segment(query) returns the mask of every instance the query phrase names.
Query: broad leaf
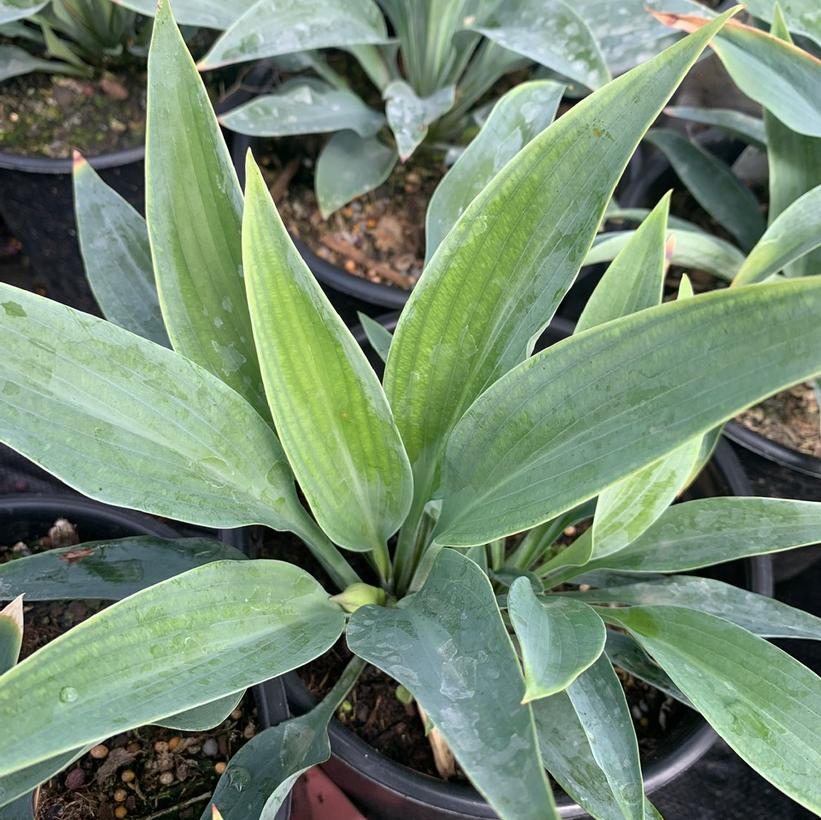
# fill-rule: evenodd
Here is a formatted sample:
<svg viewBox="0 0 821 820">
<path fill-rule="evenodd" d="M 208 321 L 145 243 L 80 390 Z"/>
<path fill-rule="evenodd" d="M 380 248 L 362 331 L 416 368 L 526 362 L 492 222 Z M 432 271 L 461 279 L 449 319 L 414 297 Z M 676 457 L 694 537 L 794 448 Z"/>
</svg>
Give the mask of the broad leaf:
<svg viewBox="0 0 821 820">
<path fill-rule="evenodd" d="M 204 87 L 171 14 L 167 0 L 160 7 L 154 25 L 148 64 L 148 100 L 146 150 L 146 216 L 158 291 L 166 328 L 175 350 L 211 371 L 245 398 L 264 416 L 268 415 L 251 330 L 242 277 L 241 241 L 242 195 L 233 165 Z"/>
<path fill-rule="evenodd" d="M 748 256 L 733 280 L 734 285 L 751 284 L 761 281 L 787 267 L 821 245 L 821 184 L 792 203 L 776 217 Z M 814 272 L 821 273 L 821 268 Z"/>
<path fill-rule="evenodd" d="M 565 689 L 601 655 L 605 640 L 605 627 L 599 616 L 589 606 L 567 605 L 575 603 L 563 598 L 537 598 L 529 579 L 521 576 L 511 585 L 507 603 L 509 614 L 521 649 L 526 687 L 523 703 L 548 696 Z"/>
<path fill-rule="evenodd" d="M 159 304 L 147 230 L 145 221 L 133 207 L 103 181 L 88 162 L 76 151 L 73 166 L 74 199 L 78 236 L 87 278 L 98 304 L 109 321 L 159 344 L 170 347 Z"/>
<path fill-rule="evenodd" d="M 119 600 L 147 587 L 188 570 L 216 560 L 244 560 L 244 554 L 235 548 L 208 538 L 167 539 L 151 536 L 141 536 L 115 540 L 88 542 L 79 545 L 50 550 L 0 564 L 0 601 L 24 593 L 27 601 L 86 599 Z"/>
<path fill-rule="evenodd" d="M 419 97 L 409 84 L 401 80 L 394 80 L 383 91 L 387 121 L 395 137 L 399 158 L 404 161 L 411 156 L 427 135 L 429 125 L 446 113 L 454 103 L 455 87 L 451 85 L 440 89 L 426 97 Z"/>
<path fill-rule="evenodd" d="M 232 757 L 215 790 L 211 800 L 202 815 L 202 820 L 212 820 L 212 807 L 217 807 L 223 820 L 273 820 L 298 777 L 310 767 L 325 762 L 330 756 L 331 752 L 327 729 L 329 722 L 340 703 L 354 683 L 364 664 L 357 659 L 345 671 L 322 702 L 305 715 L 285 721 L 256 735 Z"/>
<path fill-rule="evenodd" d="M 384 19 L 378 6 L 371 0 L 348 0 L 343 4 L 329 0 L 258 0 L 241 16 L 232 23 L 198 65 L 202 71 L 236 63 L 321 48 L 342 48 L 350 45 L 387 43 L 388 39 Z"/>
<path fill-rule="evenodd" d="M 630 713 L 622 686 L 608 658 L 602 654 L 596 662 L 568 687 L 567 694 L 588 741 L 592 756 L 604 774 L 615 800 L 626 819 L 642 820 L 644 797 L 638 745 Z"/>
<path fill-rule="evenodd" d="M 588 565 L 584 571 L 606 568 L 635 572 L 682 572 L 751 556 L 776 552 L 816 543 L 821 531 L 821 503 L 780 499 L 729 497 L 701 499 L 672 506 L 652 526 L 624 550 Z"/>
<path fill-rule="evenodd" d="M 766 149 L 767 137 L 763 119 L 731 109 L 715 108 L 706 108 L 683 106 L 671 106 L 666 108 L 664 113 L 672 117 L 678 118 L 705 125 L 715 126 L 744 141 L 762 149 Z"/>
<path fill-rule="evenodd" d="M 105 737 L 191 709 L 307 663 L 333 645 L 345 625 L 342 610 L 330 600 L 322 587 L 300 568 L 278 561 L 215 562 L 169 579 L 110 606 L 47 645 L 0 678 L 0 712 L 4 727 L 4 752 L 0 766 L 3 775 Z"/>
<path fill-rule="evenodd" d="M 821 749 L 818 744 L 821 728 L 817 705 L 821 700 L 821 679 L 786 653 L 743 629 L 720 618 L 678 607 L 650 606 L 607 611 L 607 619 L 627 629 L 656 660 L 724 740 L 753 768 L 782 791 L 812 811 L 821 812 L 821 783 L 817 777 L 821 766 Z"/>
<path fill-rule="evenodd" d="M 24 49 L 14 45 L 0 44 L 0 82 L 15 77 L 38 71 L 55 73 L 60 70 L 63 65 L 57 62 L 36 57 L 30 54 Z"/>
<path fill-rule="evenodd" d="M 0 609 L 0 675 L 12 668 L 18 661 L 23 635 L 23 596 L 19 595 L 2 609 Z"/>
<path fill-rule="evenodd" d="M 584 86 L 594 89 L 606 84 L 611 78 L 601 50 L 584 18 L 572 5 L 561 0 L 516 0 L 496 5 L 489 18 L 477 22 L 472 28 L 504 48 L 523 55 Z"/>
<path fill-rule="evenodd" d="M 674 241 L 670 263 L 676 266 L 705 271 L 725 281 L 731 281 L 744 261 L 744 255 L 730 243 L 709 234 L 692 230 L 683 230 L 675 228 L 668 231 L 668 236 Z M 585 265 L 598 264 L 612 260 L 633 235 L 633 231 L 621 231 L 610 233 L 600 234 L 584 261 Z"/>
<path fill-rule="evenodd" d="M 732 234 L 744 249 L 748 250 L 753 247 L 764 231 L 765 223 L 754 194 L 740 182 L 728 165 L 697 144 L 673 129 L 658 128 L 649 132 L 646 139 L 666 155 L 679 178 L 699 204 L 720 224 Z"/>
<path fill-rule="evenodd" d="M 773 22 L 775 15 L 775 8 L 777 4 L 782 11 L 789 30 L 813 39 L 821 47 L 821 18 L 815 0 L 748 0 L 744 3 L 749 12 L 758 18 L 769 23 Z"/>
<path fill-rule="evenodd" d="M 393 336 L 381 323 L 362 313 L 357 312 L 361 325 L 369 343 L 375 352 L 384 363 L 387 359 Z"/>
<path fill-rule="evenodd" d="M 821 60 L 803 50 L 772 35 L 732 20 L 713 42 L 712 47 L 741 91 L 770 111 L 783 123 L 796 132 L 810 136 L 821 137 L 821 108 L 818 104 L 818 89 L 821 84 Z M 709 22 L 703 17 L 661 13 L 656 15 L 667 24 L 689 31 L 697 30 Z"/>
<path fill-rule="evenodd" d="M 345 130 L 333 135 L 321 151 L 317 163 L 315 181 L 316 194 L 321 215 L 326 219 L 335 211 L 355 198 L 376 188 L 387 180 L 398 159 L 396 151 L 374 137 L 363 139 L 353 131 Z"/>
<path fill-rule="evenodd" d="M 418 282 L 400 318 L 385 373 L 385 387 L 414 470 L 415 492 L 412 523 L 436 489 L 442 450 L 452 428 L 478 395 L 497 379 L 528 356 L 541 330 L 547 325 L 583 263 L 619 177 L 642 136 L 716 29 L 705 29 L 584 99 L 521 150 L 474 200 L 440 246 Z M 426 374 L 424 389 L 419 383 L 418 373 Z M 400 539 L 399 558 L 405 545 Z"/>
<path fill-rule="evenodd" d="M 247 197 L 243 227 L 243 260 L 255 342 L 260 354 L 265 389 L 280 439 L 302 490 L 321 527 L 337 544 L 359 551 L 386 549 L 386 542 L 403 521 L 411 501 L 412 479 L 408 461 L 381 385 L 362 350 L 335 311 L 292 242 L 278 214 L 260 172 L 249 152 L 246 165 Z"/>
<path fill-rule="evenodd" d="M 39 763 L 4 776 L 0 777 L 0 807 L 0 820 L 25 820 L 33 815 L 19 814 L 20 808 L 14 801 L 18 799 L 24 808 L 31 808 L 31 792 L 39 785 L 65 769 L 73 762 L 86 754 L 93 744 L 84 746 L 45 760 Z"/>
<path fill-rule="evenodd" d="M 0 0 L 0 24 L 4 24 L 29 17 L 35 14 L 42 9 L 48 4 L 48 0 L 7 0 Z"/>
<path fill-rule="evenodd" d="M 512 157 L 552 122 L 565 87 L 552 81 L 534 81 L 520 84 L 504 95 L 496 104 L 481 129 L 440 182 L 429 202 L 426 217 L 426 260 L 430 258 L 445 236 L 475 197 Z"/>
<path fill-rule="evenodd" d="M 383 115 L 370 108 L 353 92 L 336 88 L 320 79 L 307 77 L 292 80 L 283 84 L 273 93 L 259 96 L 221 116 L 220 122 L 231 130 L 248 135 L 273 137 L 330 132 L 346 129 L 354 130 L 361 138 L 373 137 L 385 122 Z"/>
<path fill-rule="evenodd" d="M 181 731 L 207 731 L 219 725 L 236 709 L 245 694 L 245 689 L 240 691 L 196 707 L 156 721 L 155 724 L 163 727 Z"/>
<path fill-rule="evenodd" d="M 612 200 L 606 211 L 606 222 L 610 223 L 631 222 L 640 223 L 649 215 L 651 211 L 645 208 L 627 208 L 619 206 L 615 203 L 615 200 Z M 703 229 L 694 223 L 676 216 L 668 215 L 668 223 L 669 227 L 681 231 L 690 231 L 706 235 Z"/>
<path fill-rule="evenodd" d="M 530 707 L 520 703 L 525 689 L 517 659 L 497 606 L 490 582 L 476 564 L 451 549 L 438 554 L 426 582 L 416 594 L 405 598 L 393 609 L 369 606 L 358 609 L 349 620 L 347 639 L 350 650 L 395 678 L 412 693 L 453 751 L 458 762 L 471 781 L 503 819 L 540 820 L 557 816 L 540 759 Z"/>
<path fill-rule="evenodd" d="M 247 402 L 212 374 L 179 355 L 105 321 L 8 285 L 0 285 L 0 329 L 4 345 L 0 364 L 0 439 L 84 494 L 109 503 L 211 527 L 233 527 L 264 522 L 275 528 L 286 529 L 307 518 L 297 499 L 290 467 L 272 430 Z"/>
<path fill-rule="evenodd" d="M 593 496 L 617 480 L 632 473 L 766 397 L 821 371 L 821 277 L 708 293 L 692 299 L 660 305 L 573 336 L 533 356 L 490 387 L 461 418 L 449 440 L 442 489 L 443 505 L 434 535 L 439 544 L 468 546 L 532 527 Z"/>
<path fill-rule="evenodd" d="M 656 604 L 686 607 L 721 617 L 743 627 L 754 634 L 770 638 L 798 638 L 821 640 L 821 619 L 776 600 L 713 579 L 682 575 L 668 578 L 587 591 L 560 593 L 571 598 L 600 603 L 614 603 L 635 605 Z"/>
<path fill-rule="evenodd" d="M 181 25 L 194 26 L 223 30 L 229 27 L 255 4 L 256 0 L 173 0 L 173 10 L 175 18 Z M 148 16 L 153 16 L 157 9 L 158 3 L 153 0 L 111 0 L 117 4 L 129 8 Z"/>
</svg>

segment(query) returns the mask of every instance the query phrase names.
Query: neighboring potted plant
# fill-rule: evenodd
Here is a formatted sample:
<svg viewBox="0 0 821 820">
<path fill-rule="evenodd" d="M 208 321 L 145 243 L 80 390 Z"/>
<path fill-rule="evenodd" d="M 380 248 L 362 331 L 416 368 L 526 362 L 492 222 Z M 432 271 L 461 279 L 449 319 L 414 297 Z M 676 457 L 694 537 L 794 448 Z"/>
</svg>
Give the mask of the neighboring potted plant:
<svg viewBox="0 0 821 820">
<path fill-rule="evenodd" d="M 797 546 L 818 538 L 821 504 L 776 499 L 712 498 L 668 506 L 707 460 L 719 424 L 762 397 L 821 371 L 821 280 L 808 278 L 692 297 L 685 285 L 676 304 L 659 305 L 667 234 L 664 202 L 629 247 L 629 257 L 648 260 L 642 275 L 606 277 L 577 334 L 531 357 L 532 346 L 581 266 L 618 179 L 641 137 L 728 14 L 591 95 L 517 154 L 470 205 L 434 254 L 395 330 L 382 384 L 294 248 L 251 156 L 244 202 L 201 82 L 165 2 L 156 20 L 150 56 L 146 226 L 165 331 L 175 349 L 11 286 L 0 287 L 0 438 L 90 496 L 205 526 L 263 525 L 297 533 L 339 593 L 326 590 L 300 566 L 280 560 L 224 560 L 183 572 L 121 600 L 0 676 L 0 776 L 31 786 L 60 765 L 60 756 L 120 731 L 197 707 L 219 712 L 242 689 L 305 664 L 326 653 L 344 635 L 353 656 L 323 700 L 312 711 L 258 734 L 229 765 L 203 817 L 248 818 L 275 812 L 299 772 L 329 757 L 327 725 L 368 663 L 394 678 L 428 719 L 440 753 L 450 753 L 490 808 L 504 818 L 557 817 L 546 768 L 573 801 L 596 816 L 656 816 L 646 799 L 633 722 L 611 660 L 635 666 L 699 711 L 749 764 L 795 800 L 817 811 L 821 680 L 763 637 L 818 636 L 818 619 L 737 587 L 677 573 Z M 111 281 L 118 281 L 133 243 L 127 233 L 109 248 Z M 589 516 L 596 498 L 592 526 L 568 546 L 555 541 L 569 522 Z M 36 571 L 5 587 L 13 596 L 34 582 Z"/>
</svg>

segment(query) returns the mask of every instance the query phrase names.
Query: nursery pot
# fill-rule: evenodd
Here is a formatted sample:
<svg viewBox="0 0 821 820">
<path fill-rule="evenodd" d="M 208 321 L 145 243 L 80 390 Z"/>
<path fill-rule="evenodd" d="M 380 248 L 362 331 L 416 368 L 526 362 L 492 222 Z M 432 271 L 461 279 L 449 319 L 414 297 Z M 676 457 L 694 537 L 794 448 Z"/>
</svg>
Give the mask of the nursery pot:
<svg viewBox="0 0 821 820">
<path fill-rule="evenodd" d="M 334 719 L 330 727 L 332 757 L 324 766 L 325 771 L 371 820 L 438 820 L 462 818 L 493 818 L 497 816 L 471 785 L 445 782 L 417 772 L 386 757 Z M 677 777 L 702 756 L 714 742 L 716 734 L 700 716 L 688 710 L 666 737 L 659 740 L 656 751 L 642 760 L 646 791 L 652 794 Z M 720 442 L 712 461 L 695 483 L 697 495 L 749 495 L 750 491 L 743 468 L 726 442 Z M 772 594 L 772 578 L 769 560 L 764 556 L 720 567 L 715 576 L 764 594 Z M 292 713 L 303 714 L 315 704 L 315 700 L 296 673 L 291 673 L 284 678 Z M 544 347 L 569 335 L 573 325 L 561 319 L 555 319 L 540 341 L 539 347 Z M 565 795 L 557 795 L 559 814 L 566 818 L 587 817 L 585 811 Z M 391 331 L 396 323 L 396 315 L 379 319 Z M 364 347 L 364 332 L 358 327 L 353 333 Z M 374 355 L 371 360 L 376 367 L 379 361 Z"/>
<path fill-rule="evenodd" d="M 821 490 L 821 458 L 801 452 L 772 440 L 736 421 L 731 421 L 726 424 L 724 431 L 725 436 L 745 450 L 768 462 L 794 474 L 793 483 L 800 487 L 798 494 L 804 498 L 816 498 Z M 645 172 L 631 185 L 626 188 L 621 201 L 625 207 L 653 208 L 664 193 L 678 183 L 678 178 L 667 159 L 661 152 L 655 152 L 651 159 L 647 162 Z M 712 128 L 699 135 L 698 142 L 726 161 L 732 161 L 744 147 L 740 142 L 720 135 Z M 749 467 L 745 459 L 745 467 Z"/>
</svg>

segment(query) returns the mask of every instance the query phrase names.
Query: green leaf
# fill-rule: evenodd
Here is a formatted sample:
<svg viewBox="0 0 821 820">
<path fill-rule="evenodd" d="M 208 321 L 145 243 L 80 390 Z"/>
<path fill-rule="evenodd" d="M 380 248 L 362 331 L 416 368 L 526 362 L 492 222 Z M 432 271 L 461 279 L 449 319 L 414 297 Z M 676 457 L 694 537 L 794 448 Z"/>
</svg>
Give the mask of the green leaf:
<svg viewBox="0 0 821 820">
<path fill-rule="evenodd" d="M 321 527 L 337 543 L 351 550 L 364 551 L 386 549 L 386 542 L 405 518 L 412 496 L 412 478 L 408 461 L 381 385 L 362 350 L 335 311 L 292 242 L 278 214 L 260 172 L 249 151 L 246 164 L 247 198 L 243 227 L 243 260 L 255 341 L 260 354 L 264 384 L 280 439 L 302 490 Z"/>
<path fill-rule="evenodd" d="M 387 359 L 393 337 L 391 333 L 381 324 L 365 314 L 361 312 L 356 312 L 364 332 L 370 345 L 384 363 Z"/>
<path fill-rule="evenodd" d="M 818 103 L 818 89 L 821 84 L 821 60 L 803 50 L 772 35 L 732 20 L 713 42 L 711 46 L 740 90 L 768 110 L 793 131 L 810 136 L 821 137 L 821 107 Z M 696 30 L 708 23 L 703 17 L 671 14 L 664 14 L 665 22 L 688 31 Z"/>
<path fill-rule="evenodd" d="M 474 400 L 494 381 L 529 355 L 534 341 L 550 320 L 584 260 L 619 177 L 642 136 L 716 29 L 707 30 L 680 42 L 655 59 L 607 85 L 577 105 L 524 147 L 474 200 L 440 246 L 418 282 L 399 321 L 385 373 L 385 387 L 414 470 L 415 488 L 413 522 L 437 487 L 442 452 L 450 431 Z M 426 374 L 424 390 L 419 388 L 418 373 Z M 398 558 L 402 557 L 404 544 L 400 539 Z"/>
<path fill-rule="evenodd" d="M 764 121 L 768 137 L 769 197 L 768 219 L 771 225 L 782 213 L 803 195 L 821 184 L 821 139 L 805 136 L 790 129 L 765 108 Z M 821 269 L 821 251 L 816 251 L 788 265 L 784 273 L 789 276 L 813 275 Z M 774 25 L 772 34 L 789 41 L 789 34 L 781 19 Z"/>
<path fill-rule="evenodd" d="M 342 632 L 345 617 L 317 582 L 301 569 L 277 560 L 215 562 L 169 579 L 110 606 L 46 646 L 0 678 L 0 715 L 3 721 L 5 750 L 0 766 L 3 775 L 88 743 L 201 705 L 300 666 L 328 650 Z"/>
<path fill-rule="evenodd" d="M 228 28 L 247 11 L 255 5 L 256 0 L 173 0 L 173 14 L 180 25 L 197 26 L 221 30 Z M 154 16 L 157 9 L 158 3 L 153 0 L 111 0 L 117 4 L 131 9 L 147 16 Z"/>
<path fill-rule="evenodd" d="M 516 655 L 500 615 L 489 580 L 475 563 L 452 550 L 441 550 L 426 581 L 416 594 L 401 600 L 396 608 L 362 607 L 351 616 L 346 639 L 352 651 L 398 680 L 419 702 L 454 753 L 460 765 L 475 786 L 503 819 L 540 820 L 557 816 L 539 756 L 530 706 L 521 704 L 524 686 Z"/>
<path fill-rule="evenodd" d="M 0 285 L 0 330 L 4 350 L 0 362 L 0 439 L 84 494 L 109 503 L 211 527 L 235 527 L 256 523 L 303 532 L 306 515 L 299 504 L 287 460 L 272 430 L 246 401 L 212 374 L 182 356 L 109 323 L 6 284 Z"/>
<path fill-rule="evenodd" d="M 335 211 L 353 199 L 376 188 L 388 179 L 398 159 L 397 152 L 374 137 L 363 139 L 352 131 L 346 130 L 334 134 L 323 148 L 318 158 L 315 181 L 316 193 L 321 215 L 325 220 Z"/>
<path fill-rule="evenodd" d="M 593 755 L 589 741 L 571 700 L 565 691 L 532 704 L 541 753 L 545 766 L 564 791 L 586 811 L 598 820 L 624 820 L 624 815 L 617 802 L 607 778 Z M 649 801 L 645 801 L 645 820 L 651 820 L 657 816 Z"/>
<path fill-rule="evenodd" d="M 625 208 L 613 205 L 606 210 L 606 220 L 608 223 L 615 222 L 633 222 L 640 223 L 650 214 L 650 210 L 645 208 Z M 690 231 L 706 235 L 702 228 L 695 224 L 684 219 L 672 215 L 668 215 L 668 223 L 669 227 L 682 231 Z"/>
<path fill-rule="evenodd" d="M 672 254 L 669 262 L 674 265 L 708 272 L 726 281 L 731 281 L 744 261 L 744 255 L 730 243 L 712 235 L 691 230 L 670 229 L 667 234 L 673 241 Z M 634 231 L 620 231 L 600 234 L 584 261 L 584 265 L 598 264 L 612 260 L 629 241 Z"/>
<path fill-rule="evenodd" d="M 0 612 L 0 675 L 12 668 L 18 661 L 23 635 L 23 595 L 18 595 L 15 599 L 5 606 Z"/>
<path fill-rule="evenodd" d="M 649 606 L 607 611 L 607 619 L 627 629 L 656 660 L 719 734 L 743 760 L 783 792 L 812 811 L 821 811 L 821 783 L 817 777 L 821 766 L 821 750 L 817 742 L 821 732 L 821 718 L 816 707 L 821 700 L 821 681 L 815 674 L 781 650 L 735 625 L 714 616 L 677 607 Z"/>
<path fill-rule="evenodd" d="M 780 7 L 789 30 L 813 39 L 817 44 L 821 46 L 821 17 L 818 12 L 817 4 L 812 0 L 769 0 L 748 0 L 744 3 L 749 13 L 766 22 L 770 23 L 774 21 L 776 4 Z"/>
<path fill-rule="evenodd" d="M 343 4 L 327 0 L 258 0 L 241 16 L 232 23 L 199 63 L 200 70 L 208 70 L 236 63 L 321 48 L 342 48 L 349 45 L 382 44 L 389 41 L 383 16 L 378 6 L 371 0 L 348 0 Z"/>
<path fill-rule="evenodd" d="M 202 705 L 156 721 L 155 724 L 163 727 L 181 731 L 207 731 L 219 725 L 234 711 L 244 696 L 245 690 L 237 692 Z"/>
<path fill-rule="evenodd" d="M 695 199 L 713 218 L 733 235 L 744 249 L 748 250 L 753 247 L 764 231 L 765 223 L 754 194 L 742 184 L 726 164 L 696 143 L 692 142 L 680 133 L 671 129 L 658 128 L 648 132 L 646 139 L 666 155 L 676 173 Z"/>
<path fill-rule="evenodd" d="M 624 550 L 588 564 L 585 571 L 603 568 L 639 572 L 684 572 L 719 563 L 817 543 L 821 526 L 821 503 L 780 499 L 729 497 L 700 499 L 672 506 L 644 533 Z"/>
<path fill-rule="evenodd" d="M 400 160 L 404 161 L 411 156 L 427 135 L 429 125 L 446 113 L 453 105 L 455 97 L 455 87 L 451 85 L 439 89 L 427 97 L 419 97 L 411 86 L 402 80 L 394 80 L 383 91 L 387 121 L 394 135 Z"/>
<path fill-rule="evenodd" d="M 761 281 L 787 267 L 821 245 L 821 184 L 800 197 L 781 212 L 772 222 L 740 268 L 733 281 L 734 285 L 751 284 Z"/>
<path fill-rule="evenodd" d="M 611 78 L 601 50 L 585 20 L 571 5 L 559 0 L 518 0 L 497 5 L 489 17 L 470 27 L 502 47 L 527 57 L 591 89 L 595 89 L 607 83 Z"/>
<path fill-rule="evenodd" d="M 670 192 L 668 192 L 619 251 L 592 293 L 579 319 L 574 332 L 578 333 L 595 326 L 661 303 L 663 291 L 664 277 L 668 265 L 666 257 L 667 217 L 669 212 Z"/>
<path fill-rule="evenodd" d="M 689 701 L 667 675 L 647 654 L 630 635 L 608 629 L 605 647 L 605 653 L 613 664 L 619 667 L 634 677 L 645 682 L 687 706 L 692 707 Z"/>
<path fill-rule="evenodd" d="M 244 560 L 244 554 L 235 548 L 208 538 L 165 539 L 153 536 L 140 536 L 115 540 L 88 542 L 79 545 L 50 550 L 0 564 L 0 601 L 24 593 L 28 601 L 85 599 L 119 600 L 147 587 L 197 566 L 218 560 Z"/>
<path fill-rule="evenodd" d="M 481 129 L 441 181 L 431 197 L 426 214 L 426 260 L 430 259 L 444 237 L 476 196 L 513 156 L 552 122 L 565 87 L 552 81 L 533 81 L 519 84 L 509 91 L 496 103 Z"/>
<path fill-rule="evenodd" d="M 508 611 L 521 648 L 526 688 L 523 703 L 549 696 L 565 689 L 601 655 L 605 640 L 605 629 L 600 617 L 589 606 L 567 606 L 569 599 L 555 598 L 537 598 L 529 579 L 521 576 L 511 585 L 508 599 Z"/>
<path fill-rule="evenodd" d="M 434 536 L 439 544 L 469 546 L 535 526 L 601 492 L 605 487 L 643 467 L 765 397 L 821 371 L 821 278 L 817 277 L 709 293 L 685 301 L 660 305 L 571 337 L 531 357 L 493 385 L 465 413 L 449 438 L 442 490 L 443 505 Z"/>
<path fill-rule="evenodd" d="M 25 19 L 35 14 L 47 5 L 49 0 L 12 0 L 0 0 L 0 24 L 5 24 L 17 20 Z"/>
<path fill-rule="evenodd" d="M 18 46 L 4 44 L 0 44 L 0 82 L 4 81 L 13 77 L 39 71 L 55 73 L 62 71 L 62 64 L 54 61 L 37 58 Z"/>
<path fill-rule="evenodd" d="M 361 660 L 355 658 L 322 702 L 305 715 L 285 721 L 256 735 L 232 757 L 215 790 L 211 800 L 202 815 L 202 820 L 212 820 L 212 808 L 217 807 L 223 820 L 273 820 L 298 777 L 310 767 L 325 762 L 331 754 L 328 732 L 328 724 L 345 695 L 355 682 L 364 665 Z"/>
<path fill-rule="evenodd" d="M 221 116 L 219 121 L 230 130 L 254 136 L 280 137 L 284 136 L 330 132 L 346 129 L 354 130 L 361 138 L 372 137 L 380 130 L 385 121 L 383 115 L 370 108 L 353 92 L 336 88 L 320 79 L 307 77 L 292 80 L 279 86 L 274 93 L 259 96 Z"/>
<path fill-rule="evenodd" d="M 588 741 L 592 756 L 604 774 L 614 798 L 626 819 L 635 818 L 641 820 L 644 810 L 644 797 L 638 745 L 630 713 L 622 686 L 608 658 L 602 654 L 592 666 L 577 678 L 567 689 L 567 694 Z"/>
<path fill-rule="evenodd" d="M 73 762 L 87 753 L 93 744 L 85 746 L 45 760 L 39 763 L 4 776 L 0 777 L 0 807 L 0 820 L 23 820 L 27 816 L 14 812 L 19 812 L 19 805 L 13 801 L 19 799 L 21 804 L 26 808 L 31 808 L 31 792 L 39 785 L 65 769 Z"/>
<path fill-rule="evenodd" d="M 268 413 L 260 376 L 243 286 L 241 244 L 242 195 L 233 165 L 204 87 L 171 14 L 169 1 L 163 0 L 155 20 L 148 64 L 148 99 L 146 153 L 146 217 L 160 302 L 167 331 L 175 350 L 211 371 L 247 399 L 264 418 Z"/>
<path fill-rule="evenodd" d="M 103 181 L 88 162 L 76 151 L 73 166 L 74 201 L 79 243 L 88 280 L 97 302 L 108 320 L 143 337 L 170 348 L 161 312 L 155 282 L 146 222 L 133 207 Z"/>
<path fill-rule="evenodd" d="M 797 638 L 821 640 L 821 619 L 776 600 L 712 579 L 693 576 L 676 576 L 667 578 L 586 591 L 560 593 L 568 598 L 601 603 L 615 603 L 635 605 L 656 604 L 685 607 L 724 618 L 762 637 L 775 638 Z"/>
<path fill-rule="evenodd" d="M 671 106 L 666 108 L 664 113 L 669 116 L 705 125 L 718 127 L 726 132 L 762 149 L 766 149 L 767 139 L 763 119 L 731 109 L 717 108 L 707 108 L 684 106 Z"/>
</svg>

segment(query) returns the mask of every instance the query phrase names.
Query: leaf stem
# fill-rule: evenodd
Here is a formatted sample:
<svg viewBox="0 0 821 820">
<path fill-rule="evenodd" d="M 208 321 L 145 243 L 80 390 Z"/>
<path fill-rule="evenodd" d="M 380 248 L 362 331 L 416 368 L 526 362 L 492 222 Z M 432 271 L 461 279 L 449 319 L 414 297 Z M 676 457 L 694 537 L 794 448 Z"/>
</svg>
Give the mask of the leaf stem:
<svg viewBox="0 0 821 820">
<path fill-rule="evenodd" d="M 291 530 L 305 542 L 311 552 L 320 563 L 340 591 L 355 583 L 361 583 L 361 579 L 342 554 L 313 519 L 304 510 Z"/>
</svg>

